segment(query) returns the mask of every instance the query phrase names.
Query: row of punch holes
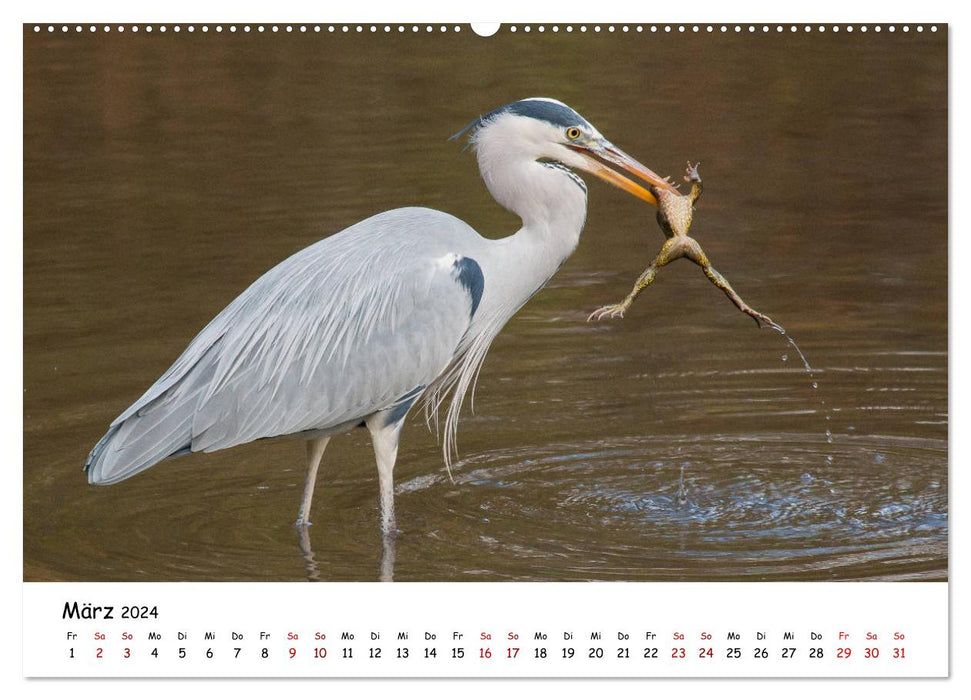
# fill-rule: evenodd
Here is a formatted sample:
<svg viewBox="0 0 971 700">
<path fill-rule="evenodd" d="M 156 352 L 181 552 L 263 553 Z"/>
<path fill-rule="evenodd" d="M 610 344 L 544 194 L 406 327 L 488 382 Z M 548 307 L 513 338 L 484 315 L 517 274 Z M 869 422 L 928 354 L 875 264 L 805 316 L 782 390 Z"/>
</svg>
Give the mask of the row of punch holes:
<svg viewBox="0 0 971 700">
<path fill-rule="evenodd" d="M 813 32 L 824 33 L 855 32 L 909 32 L 913 29 L 920 33 L 926 31 L 923 25 L 909 26 L 851 25 L 757 25 L 665 24 L 661 25 L 549 25 L 510 25 L 506 30 L 512 33 L 522 32 L 581 33 L 728 33 Z M 142 25 L 90 25 L 86 28 L 92 33 L 100 31 L 107 33 L 114 31 L 121 33 L 128 31 L 132 33 L 172 32 L 205 33 L 213 32 L 300 33 L 406 33 L 461 32 L 462 28 L 457 25 L 294 25 L 192 25 Z M 84 32 L 85 27 L 81 25 L 33 25 L 34 33 L 46 32 L 53 33 Z M 938 32 L 937 25 L 931 25 L 929 31 Z"/>
</svg>

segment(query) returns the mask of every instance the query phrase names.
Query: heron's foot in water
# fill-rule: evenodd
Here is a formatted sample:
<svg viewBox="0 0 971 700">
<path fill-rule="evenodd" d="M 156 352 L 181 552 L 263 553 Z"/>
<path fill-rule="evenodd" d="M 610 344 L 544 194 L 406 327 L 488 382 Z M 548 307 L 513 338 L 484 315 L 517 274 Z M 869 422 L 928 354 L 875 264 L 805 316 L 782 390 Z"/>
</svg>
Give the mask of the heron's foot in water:
<svg viewBox="0 0 971 700">
<path fill-rule="evenodd" d="M 630 306 L 630 302 L 624 302 L 607 305 L 596 310 L 589 315 L 587 321 L 596 320 L 602 320 L 605 318 L 623 318 L 626 311 Z"/>
</svg>

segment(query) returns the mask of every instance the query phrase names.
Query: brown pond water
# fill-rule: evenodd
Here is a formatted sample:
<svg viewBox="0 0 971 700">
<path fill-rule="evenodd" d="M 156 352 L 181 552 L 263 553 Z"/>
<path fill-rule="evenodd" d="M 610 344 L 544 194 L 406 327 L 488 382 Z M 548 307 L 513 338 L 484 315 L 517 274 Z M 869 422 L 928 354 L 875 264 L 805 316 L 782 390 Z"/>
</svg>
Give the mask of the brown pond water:
<svg viewBox="0 0 971 700">
<path fill-rule="evenodd" d="M 814 365 L 816 389 L 784 337 L 758 329 L 684 260 L 665 268 L 622 321 L 587 323 L 589 312 L 624 295 L 662 241 L 651 208 L 599 182 L 590 182 L 588 222 L 578 250 L 549 285 L 512 320 L 493 346 L 480 378 L 474 413 L 463 416 L 454 484 L 444 474 L 441 452 L 417 411 L 408 420 L 396 472 L 399 537 L 394 564 L 395 580 L 719 580 L 946 579 L 948 518 L 947 163 L 946 31 L 904 34 L 581 34 L 394 34 L 97 33 L 39 34 L 24 28 L 24 578 L 30 580 L 374 580 L 381 566 L 376 469 L 364 430 L 332 441 L 322 468 L 308 541 L 302 549 L 293 525 L 305 473 L 303 442 L 278 440 L 174 460 L 113 487 L 89 487 L 80 466 L 109 423 L 158 377 L 206 322 L 265 270 L 294 252 L 375 212 L 403 205 L 424 205 L 455 213 L 488 237 L 509 235 L 519 223 L 488 197 L 471 154 L 446 139 L 478 114 L 527 95 L 553 95 L 577 109 L 611 140 L 662 174 L 680 175 L 685 159 L 701 159 L 706 188 L 691 231 L 744 299 L 786 327 Z"/>
</svg>

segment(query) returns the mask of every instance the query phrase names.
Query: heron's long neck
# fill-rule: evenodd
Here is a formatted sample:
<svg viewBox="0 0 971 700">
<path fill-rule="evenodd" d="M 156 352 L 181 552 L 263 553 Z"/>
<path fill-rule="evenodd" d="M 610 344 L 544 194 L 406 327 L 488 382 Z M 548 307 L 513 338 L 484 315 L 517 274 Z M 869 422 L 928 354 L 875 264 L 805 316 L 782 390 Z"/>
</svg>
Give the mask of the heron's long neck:
<svg viewBox="0 0 971 700">
<path fill-rule="evenodd" d="M 523 226 L 517 233 L 495 242 L 497 256 L 506 263 L 504 282 L 524 296 L 522 304 L 549 279 L 576 248 L 586 217 L 586 188 L 570 173 L 557 167 L 523 158 L 493 158 L 479 152 L 480 170 L 490 192 L 497 201 L 522 219 Z"/>
</svg>

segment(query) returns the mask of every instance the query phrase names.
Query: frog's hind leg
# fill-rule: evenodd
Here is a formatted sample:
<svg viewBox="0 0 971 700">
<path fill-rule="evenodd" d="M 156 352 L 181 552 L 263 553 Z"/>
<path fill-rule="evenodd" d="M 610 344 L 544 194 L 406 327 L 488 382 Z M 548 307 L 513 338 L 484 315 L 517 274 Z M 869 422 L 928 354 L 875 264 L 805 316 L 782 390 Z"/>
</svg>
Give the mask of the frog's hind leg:
<svg viewBox="0 0 971 700">
<path fill-rule="evenodd" d="M 760 328 L 771 328 L 781 333 L 786 332 L 783 328 L 774 322 L 767 316 L 748 306 L 734 290 L 725 277 L 712 267 L 709 260 L 700 245 L 692 238 L 686 236 L 686 245 L 683 255 L 691 260 L 701 267 L 708 279 L 717 287 L 722 290 L 737 308 L 754 319 Z"/>
<path fill-rule="evenodd" d="M 618 303 L 606 305 L 596 310 L 588 316 L 588 322 L 592 320 L 601 320 L 608 317 L 613 318 L 622 318 L 640 293 L 653 282 L 660 268 L 677 259 L 687 254 L 679 237 L 673 237 L 666 240 L 658 254 L 649 266 L 643 272 L 635 283 L 631 291 L 624 300 Z"/>
</svg>

